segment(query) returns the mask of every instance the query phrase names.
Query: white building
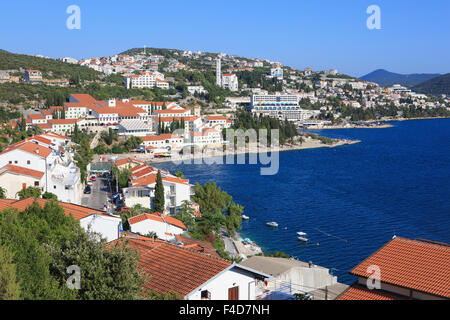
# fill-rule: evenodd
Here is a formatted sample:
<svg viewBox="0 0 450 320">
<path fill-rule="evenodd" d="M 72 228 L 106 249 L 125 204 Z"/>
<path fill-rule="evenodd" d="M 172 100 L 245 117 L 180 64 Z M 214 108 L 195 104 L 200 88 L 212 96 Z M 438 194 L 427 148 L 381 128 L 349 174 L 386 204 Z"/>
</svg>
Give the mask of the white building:
<svg viewBox="0 0 450 320">
<path fill-rule="evenodd" d="M 277 67 L 275 68 L 271 68 L 270 72 L 270 76 L 273 77 L 278 78 L 280 80 L 284 79 L 283 78 L 283 69 L 281 67 Z"/>
<path fill-rule="evenodd" d="M 68 152 L 62 150 L 65 143 L 55 144 L 49 139 L 53 134 L 48 134 L 37 136 L 10 146 L 0 153 L 0 166 L 2 173 L 0 176 L 0 185 L 6 189 L 9 197 L 17 199 L 17 192 L 24 188 L 30 187 L 36 187 L 40 188 L 42 193 L 49 192 L 55 194 L 60 201 L 78 204 L 81 202 L 82 185 L 80 179 L 80 172 L 78 167 L 72 162 L 72 155 Z M 55 135 L 52 139 L 60 139 Z"/>
<path fill-rule="evenodd" d="M 131 207 L 138 204 L 146 208 L 153 208 L 154 195 L 157 177 L 157 170 L 149 166 L 143 165 L 131 169 L 132 175 L 129 183 L 129 187 L 123 189 L 124 198 L 126 206 Z M 165 211 L 172 215 L 176 214 L 178 208 L 185 201 L 191 201 L 192 189 L 192 185 L 189 184 L 189 180 L 176 177 L 167 172 L 161 172 L 162 180 L 165 192 Z"/>
<path fill-rule="evenodd" d="M 124 81 L 124 85 L 127 89 L 136 88 L 150 88 L 157 87 L 163 89 L 169 89 L 169 83 L 164 80 L 164 74 L 157 72 L 151 72 L 147 71 L 137 75 L 132 75 L 125 77 Z"/>
<path fill-rule="evenodd" d="M 234 74 L 223 74 L 222 76 L 222 80 L 221 84 L 222 88 L 227 89 L 228 89 L 231 91 L 238 91 L 238 79 L 236 75 Z"/>
<path fill-rule="evenodd" d="M 188 89 L 189 94 L 193 96 L 196 93 L 200 95 L 202 94 L 206 94 L 208 93 L 207 90 L 205 90 L 203 86 L 187 86 L 187 91 Z"/>
<path fill-rule="evenodd" d="M 157 213 L 153 214 L 144 213 L 142 214 L 128 219 L 130 227 L 131 232 L 143 235 L 145 236 L 152 232 L 156 234 L 159 239 L 168 240 L 175 240 L 175 235 L 179 235 L 187 231 L 186 226 L 179 220 L 169 216 L 163 215 Z"/>
<path fill-rule="evenodd" d="M 124 119 L 119 122 L 118 129 L 118 133 L 119 135 L 130 136 L 135 136 L 142 137 L 146 136 L 151 133 L 151 132 L 150 128 L 148 124 L 140 120 L 134 119 Z"/>
<path fill-rule="evenodd" d="M 149 275 L 150 279 L 145 286 L 150 289 L 155 290 L 159 294 L 175 292 L 186 300 L 257 300 L 257 283 L 263 283 L 267 279 L 271 279 L 271 276 L 223 259 L 204 251 L 201 247 L 195 244 L 187 245 L 169 242 L 157 239 L 153 240 L 145 237 L 130 237 L 123 240 L 139 252 L 140 259 L 139 263 L 143 270 Z"/>
</svg>

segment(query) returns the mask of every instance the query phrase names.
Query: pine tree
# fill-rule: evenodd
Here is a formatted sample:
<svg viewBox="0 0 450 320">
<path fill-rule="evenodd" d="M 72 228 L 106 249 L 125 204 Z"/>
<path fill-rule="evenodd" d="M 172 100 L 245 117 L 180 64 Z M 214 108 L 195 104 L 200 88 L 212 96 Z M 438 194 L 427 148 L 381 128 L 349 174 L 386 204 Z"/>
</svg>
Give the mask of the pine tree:
<svg viewBox="0 0 450 320">
<path fill-rule="evenodd" d="M 165 205 L 164 190 L 161 173 L 160 170 L 158 170 L 156 183 L 155 188 L 154 206 L 154 210 L 158 212 L 163 213 Z"/>
</svg>

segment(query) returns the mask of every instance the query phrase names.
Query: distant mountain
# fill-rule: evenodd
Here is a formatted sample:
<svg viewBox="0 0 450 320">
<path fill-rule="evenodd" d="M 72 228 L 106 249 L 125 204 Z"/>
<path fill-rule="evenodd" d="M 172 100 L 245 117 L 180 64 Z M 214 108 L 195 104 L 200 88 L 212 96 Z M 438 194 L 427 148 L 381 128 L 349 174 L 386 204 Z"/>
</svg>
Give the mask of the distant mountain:
<svg viewBox="0 0 450 320">
<path fill-rule="evenodd" d="M 450 95 L 450 73 L 448 73 L 431 79 L 417 85 L 412 88 L 415 91 L 420 93 L 438 95 L 443 94 Z"/>
<path fill-rule="evenodd" d="M 440 76 L 440 74 L 401 74 L 393 73 L 383 69 L 379 69 L 361 77 L 360 79 L 367 81 L 373 82 L 378 84 L 381 86 L 391 86 L 394 84 L 398 84 L 409 87 L 416 85 L 436 77 Z"/>
</svg>

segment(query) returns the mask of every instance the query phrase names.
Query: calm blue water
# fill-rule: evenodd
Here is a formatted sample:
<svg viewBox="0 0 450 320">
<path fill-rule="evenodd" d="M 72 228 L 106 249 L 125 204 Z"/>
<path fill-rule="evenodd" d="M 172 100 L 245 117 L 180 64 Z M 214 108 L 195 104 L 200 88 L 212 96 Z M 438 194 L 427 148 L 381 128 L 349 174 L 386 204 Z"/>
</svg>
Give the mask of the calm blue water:
<svg viewBox="0 0 450 320">
<path fill-rule="evenodd" d="M 359 144 L 340 147 L 281 152 L 279 174 L 272 176 L 259 176 L 260 165 L 175 165 L 169 162 L 158 166 L 172 171 L 181 170 L 192 183 L 214 181 L 233 196 L 234 201 L 245 206 L 245 213 L 252 219 L 243 222 L 242 235 L 256 241 L 265 251 L 272 252 L 276 250 L 283 251 L 303 260 L 330 268 L 341 282 L 352 283 L 354 278 L 347 274 L 349 270 L 389 240 L 395 235 L 412 238 L 421 237 L 450 243 L 450 119 L 392 122 L 396 127 L 383 129 L 351 129 L 314 131 L 326 136 L 362 140 Z M 310 240 L 308 244 L 301 244 L 296 237 L 296 231 L 306 232 Z M 280 227 L 274 230 L 264 225 L 269 221 L 277 221 Z"/>
</svg>

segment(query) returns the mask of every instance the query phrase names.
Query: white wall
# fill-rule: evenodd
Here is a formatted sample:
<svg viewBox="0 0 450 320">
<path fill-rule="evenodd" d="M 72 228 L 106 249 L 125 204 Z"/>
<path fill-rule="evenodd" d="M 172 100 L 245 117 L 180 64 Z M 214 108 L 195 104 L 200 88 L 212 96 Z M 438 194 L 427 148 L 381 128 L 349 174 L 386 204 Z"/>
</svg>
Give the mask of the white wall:
<svg viewBox="0 0 450 320">
<path fill-rule="evenodd" d="M 12 174 L 7 172 L 0 176 L 0 186 L 6 190 L 6 198 L 11 199 L 19 199 L 16 193 L 23 189 L 22 188 L 24 182 L 27 188 L 31 186 L 34 187 L 37 180 L 39 183 L 39 188 L 45 187 L 45 175 L 40 179 L 38 179 L 28 176 Z"/>
<path fill-rule="evenodd" d="M 87 231 L 90 226 L 90 230 L 101 234 L 103 238 L 106 238 L 108 242 L 115 240 L 119 238 L 119 230 L 121 219 L 119 218 L 100 215 L 96 214 L 97 215 L 92 215 L 82 219 L 80 219 L 80 225 Z"/>
<path fill-rule="evenodd" d="M 239 300 L 255 300 L 256 296 L 255 285 L 255 280 L 253 274 L 244 270 L 234 267 L 232 269 L 228 270 L 196 291 L 186 296 L 186 300 L 201 300 L 201 291 L 208 290 L 211 294 L 211 300 L 228 300 L 228 289 L 239 285 Z M 250 290 L 250 296 L 248 295 Z"/>
<path fill-rule="evenodd" d="M 146 235 L 151 232 L 155 232 L 160 239 L 166 239 L 166 232 L 169 233 L 176 234 L 174 235 L 182 234 L 185 230 L 170 224 L 156 221 L 150 219 L 146 219 L 146 220 L 130 225 L 131 232 L 142 234 L 140 235 Z"/>
</svg>

